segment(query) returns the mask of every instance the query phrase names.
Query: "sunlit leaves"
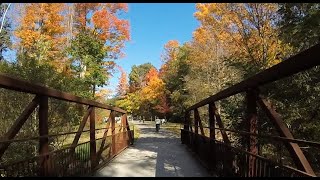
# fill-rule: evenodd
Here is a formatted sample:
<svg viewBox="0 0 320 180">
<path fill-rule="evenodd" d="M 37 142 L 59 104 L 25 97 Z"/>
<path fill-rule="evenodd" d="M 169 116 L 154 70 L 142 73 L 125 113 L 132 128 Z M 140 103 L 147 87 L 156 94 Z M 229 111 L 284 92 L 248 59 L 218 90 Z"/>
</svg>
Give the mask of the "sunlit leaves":
<svg viewBox="0 0 320 180">
<path fill-rule="evenodd" d="M 200 42 L 204 42 L 206 38 L 215 38 L 219 45 L 225 49 L 239 61 L 256 66 L 264 69 L 280 62 L 281 58 L 285 56 L 285 52 L 283 52 L 284 44 L 278 39 L 278 31 L 275 25 L 278 17 L 277 14 L 277 5 L 269 3 L 218 3 L 210 3 L 206 4 L 197 4 L 197 11 L 194 16 L 200 21 L 201 25 L 194 34 L 195 39 Z"/>
</svg>

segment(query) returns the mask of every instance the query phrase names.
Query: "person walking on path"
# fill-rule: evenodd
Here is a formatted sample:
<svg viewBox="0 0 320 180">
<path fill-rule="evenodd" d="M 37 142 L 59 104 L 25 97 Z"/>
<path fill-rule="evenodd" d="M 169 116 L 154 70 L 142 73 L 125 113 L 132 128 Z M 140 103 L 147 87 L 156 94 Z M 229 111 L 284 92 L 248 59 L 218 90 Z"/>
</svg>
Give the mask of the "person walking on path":
<svg viewBox="0 0 320 180">
<path fill-rule="evenodd" d="M 156 120 L 155 118 L 156 128 L 157 133 L 158 132 L 160 128 L 160 126 L 161 120 L 157 118 Z"/>
</svg>

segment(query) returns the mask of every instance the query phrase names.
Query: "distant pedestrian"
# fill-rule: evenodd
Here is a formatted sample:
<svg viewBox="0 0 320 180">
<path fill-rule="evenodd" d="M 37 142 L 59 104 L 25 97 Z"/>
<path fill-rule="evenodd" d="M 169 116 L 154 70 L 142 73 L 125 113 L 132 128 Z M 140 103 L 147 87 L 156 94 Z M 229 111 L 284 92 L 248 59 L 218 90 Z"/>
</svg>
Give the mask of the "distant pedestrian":
<svg viewBox="0 0 320 180">
<path fill-rule="evenodd" d="M 161 120 L 159 119 L 155 119 L 156 129 L 157 133 L 158 132 L 160 128 Z"/>
</svg>

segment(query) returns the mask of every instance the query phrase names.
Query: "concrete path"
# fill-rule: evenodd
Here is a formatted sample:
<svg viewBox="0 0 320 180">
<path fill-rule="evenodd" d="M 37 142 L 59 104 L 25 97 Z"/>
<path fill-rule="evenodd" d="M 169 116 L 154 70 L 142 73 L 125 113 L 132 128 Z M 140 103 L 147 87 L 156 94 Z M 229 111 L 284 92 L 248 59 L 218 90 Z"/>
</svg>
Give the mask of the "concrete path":
<svg viewBox="0 0 320 180">
<path fill-rule="evenodd" d="M 202 167 L 199 162 L 186 147 L 185 145 L 181 144 L 180 137 L 169 131 L 161 128 L 158 134 L 155 130 L 154 122 L 145 122 L 145 124 L 137 124 L 140 129 L 140 136 L 133 146 L 125 150 L 111 161 L 109 164 L 96 172 L 95 176 L 114 177 L 199 177 L 210 176 L 206 169 Z"/>
</svg>

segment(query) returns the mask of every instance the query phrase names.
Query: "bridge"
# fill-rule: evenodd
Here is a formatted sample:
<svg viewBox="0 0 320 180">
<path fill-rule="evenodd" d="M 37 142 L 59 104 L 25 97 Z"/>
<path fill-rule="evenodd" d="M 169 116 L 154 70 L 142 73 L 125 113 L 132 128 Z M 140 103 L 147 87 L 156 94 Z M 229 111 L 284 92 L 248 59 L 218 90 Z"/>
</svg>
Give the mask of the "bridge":
<svg viewBox="0 0 320 180">
<path fill-rule="evenodd" d="M 319 149 L 320 143 L 304 139 L 295 139 L 287 126 L 270 101 L 260 93 L 260 87 L 285 78 L 314 67 L 320 64 L 320 45 L 316 45 L 274 66 L 199 102 L 186 109 L 180 135 L 181 141 L 176 143 L 193 152 L 199 161 L 192 161 L 192 163 L 198 163 L 217 176 L 264 177 L 284 176 L 289 177 L 314 177 L 319 175 L 319 171 L 313 167 L 301 146 L 305 145 Z M 108 167 L 118 155 L 124 153 L 134 146 L 134 129 L 127 119 L 127 112 L 119 108 L 106 105 L 92 100 L 84 99 L 74 95 L 0 74 L 0 87 L 12 91 L 29 94 L 30 102 L 3 135 L 0 141 L 0 173 L 2 177 L 23 176 L 93 176 L 97 171 Z M 78 107 L 84 107 L 85 111 L 81 121 L 76 131 L 64 133 L 50 134 L 49 111 L 55 110 L 48 106 L 51 100 L 57 100 L 74 104 Z M 244 99 L 246 119 L 245 124 L 247 131 L 226 129 L 216 104 L 219 101 L 239 94 L 245 94 Z M 280 162 L 276 162 L 260 154 L 259 142 L 263 140 L 275 141 L 284 145 L 288 151 L 293 161 L 292 166 L 285 165 Z M 5 159 L 13 143 L 28 143 L 35 140 L 38 145 L 36 149 L 38 155 L 31 157 L 17 155 L 18 159 L 11 154 Z M 258 130 L 258 121 L 260 116 L 258 108 L 262 110 L 273 125 L 279 136 L 274 136 L 260 133 L 262 126 Z M 35 128 L 39 135 L 31 137 L 16 138 L 22 130 L 23 125 L 32 119 L 31 115 L 35 113 L 38 124 Z M 96 129 L 96 109 L 110 111 L 110 115 L 105 127 Z M 52 147 L 51 142 L 55 139 L 70 134 L 74 135 L 72 143 L 58 148 Z M 245 139 L 241 146 L 233 144 L 234 134 L 242 135 Z M 89 133 L 89 140 L 82 142 L 78 141 L 85 133 Z M 201 117 L 199 111 L 206 107 L 207 117 Z M 121 123 L 115 123 L 115 116 L 121 116 Z M 202 124 L 205 119 L 209 120 L 208 128 Z M 89 129 L 84 128 L 89 122 Z M 192 156 L 188 152 L 185 156 Z M 216 136 L 218 131 L 221 137 Z M 196 174 L 189 174 L 190 177 Z"/>
</svg>

